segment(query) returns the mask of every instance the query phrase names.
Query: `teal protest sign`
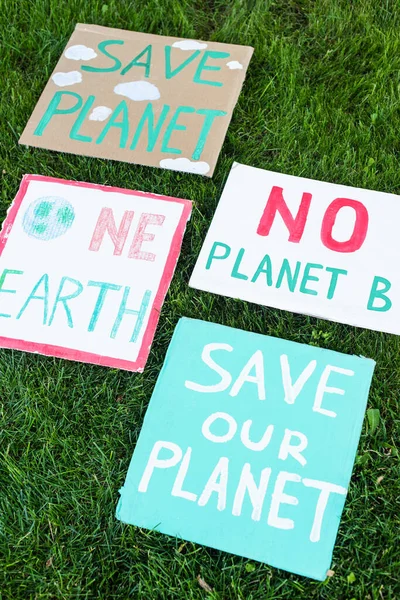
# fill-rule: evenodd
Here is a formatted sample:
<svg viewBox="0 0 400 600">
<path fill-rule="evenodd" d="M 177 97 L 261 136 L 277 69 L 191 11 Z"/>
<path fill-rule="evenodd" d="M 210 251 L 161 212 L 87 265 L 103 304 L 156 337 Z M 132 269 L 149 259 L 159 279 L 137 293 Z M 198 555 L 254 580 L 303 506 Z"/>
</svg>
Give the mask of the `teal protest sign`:
<svg viewBox="0 0 400 600">
<path fill-rule="evenodd" d="M 374 367 L 374 361 L 191 319 L 181 319 L 176 329 L 148 409 L 117 508 L 117 518 L 124 522 L 151 529 L 264 562 L 276 567 L 321 580 L 326 577 L 349 483 Z"/>
</svg>

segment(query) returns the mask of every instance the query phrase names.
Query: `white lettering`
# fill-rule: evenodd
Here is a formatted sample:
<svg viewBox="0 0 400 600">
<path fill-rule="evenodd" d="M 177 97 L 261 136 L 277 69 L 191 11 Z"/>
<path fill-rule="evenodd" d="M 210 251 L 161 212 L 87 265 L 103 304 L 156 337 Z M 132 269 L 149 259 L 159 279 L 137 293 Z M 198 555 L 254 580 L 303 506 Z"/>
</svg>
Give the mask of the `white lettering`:
<svg viewBox="0 0 400 600">
<path fill-rule="evenodd" d="M 146 492 L 152 475 L 155 468 L 165 469 L 176 466 L 182 458 L 182 450 L 177 444 L 165 441 L 157 441 L 154 445 L 149 457 L 148 462 L 142 476 L 138 489 L 139 492 Z M 160 459 L 157 457 L 162 449 L 169 449 L 173 454 L 170 458 Z"/>
<path fill-rule="evenodd" d="M 284 493 L 285 484 L 289 481 L 297 483 L 301 481 L 300 475 L 283 471 L 278 474 L 275 484 L 268 518 L 268 525 L 281 529 L 288 530 L 294 528 L 294 520 L 287 518 L 279 517 L 279 509 L 281 504 L 287 504 L 295 506 L 299 503 L 296 497 Z"/>
<path fill-rule="evenodd" d="M 211 385 L 204 385 L 189 381 L 185 381 L 185 387 L 194 391 L 202 393 L 214 393 L 224 391 L 228 388 L 232 380 L 230 373 L 217 364 L 211 357 L 211 352 L 218 350 L 224 350 L 229 352 L 233 351 L 233 347 L 227 344 L 221 343 L 211 343 L 204 346 L 201 357 L 204 363 L 209 367 L 220 375 L 221 379 L 219 383 Z"/>
<path fill-rule="evenodd" d="M 200 506 L 205 506 L 209 500 L 212 493 L 215 491 L 218 495 L 217 509 L 220 511 L 224 510 L 226 506 L 226 500 L 228 476 L 229 459 L 226 457 L 221 457 L 213 471 L 199 499 L 198 504 Z"/>
<path fill-rule="evenodd" d="M 245 447 L 252 450 L 257 451 L 262 451 L 267 447 L 271 440 L 274 429 L 274 425 L 269 425 L 266 430 L 263 436 L 259 442 L 252 442 L 249 437 L 250 433 L 250 428 L 252 424 L 252 420 L 248 420 L 243 423 L 241 431 L 241 440 Z"/>
<path fill-rule="evenodd" d="M 257 350 L 252 356 L 244 367 L 232 388 L 229 395 L 233 397 L 237 396 L 242 387 L 245 382 L 255 383 L 258 388 L 258 396 L 259 400 L 265 400 L 264 370 L 263 356 L 261 351 Z M 255 371 L 255 375 L 249 375 L 254 366 Z"/>
<path fill-rule="evenodd" d="M 235 496 L 233 505 L 232 514 L 235 516 L 240 516 L 241 514 L 245 493 L 248 492 L 253 508 L 251 518 L 255 521 L 259 521 L 261 517 L 262 508 L 271 472 L 271 468 L 265 468 L 261 471 L 260 482 L 258 488 L 251 472 L 251 468 L 249 463 L 245 463 L 241 473 L 240 479 Z"/>
<path fill-rule="evenodd" d="M 237 430 L 237 424 L 235 420 L 232 416 L 227 413 L 221 412 L 217 412 L 210 415 L 204 422 L 202 426 L 202 433 L 205 438 L 213 442 L 218 443 L 224 443 L 231 440 L 234 436 Z M 223 435 L 216 435 L 210 432 L 210 427 L 217 419 L 221 419 L 225 420 L 228 424 L 229 428 L 227 433 Z"/>
<path fill-rule="evenodd" d="M 287 355 L 281 354 L 280 359 L 283 385 L 285 393 L 284 401 L 289 404 L 293 404 L 300 393 L 305 384 L 311 376 L 316 368 L 317 362 L 316 360 L 312 360 L 302 372 L 294 384 L 292 382 L 289 363 Z"/>
<path fill-rule="evenodd" d="M 186 499 L 190 501 L 197 501 L 197 495 L 193 493 L 182 489 L 183 485 L 188 469 L 191 457 L 192 448 L 189 446 L 179 467 L 179 469 L 171 492 L 172 496 L 180 497 Z"/>
<path fill-rule="evenodd" d="M 333 366 L 327 365 L 324 370 L 322 374 L 317 388 L 313 407 L 313 411 L 318 412 L 327 416 L 334 418 L 338 415 L 336 412 L 326 409 L 322 408 L 322 402 L 324 394 L 328 393 L 331 394 L 344 395 L 345 391 L 341 388 L 329 387 L 327 385 L 328 379 L 331 372 L 335 372 L 343 375 L 350 376 L 354 376 L 354 371 Z"/>
<path fill-rule="evenodd" d="M 325 509 L 326 509 L 330 493 L 334 493 L 343 495 L 347 495 L 347 490 L 341 486 L 327 482 L 304 478 L 302 483 L 307 487 L 315 488 L 321 490 L 317 503 L 314 519 L 310 535 L 310 542 L 318 542 L 320 539 L 321 530 Z"/>
<path fill-rule="evenodd" d="M 286 428 L 285 430 L 284 436 L 280 446 L 278 458 L 282 460 L 286 460 L 289 454 L 303 466 L 305 466 L 307 462 L 301 453 L 306 448 L 308 444 L 308 440 L 305 434 L 296 431 L 292 431 Z M 291 445 L 291 441 L 292 437 L 297 437 L 300 442 L 296 445 Z"/>
</svg>

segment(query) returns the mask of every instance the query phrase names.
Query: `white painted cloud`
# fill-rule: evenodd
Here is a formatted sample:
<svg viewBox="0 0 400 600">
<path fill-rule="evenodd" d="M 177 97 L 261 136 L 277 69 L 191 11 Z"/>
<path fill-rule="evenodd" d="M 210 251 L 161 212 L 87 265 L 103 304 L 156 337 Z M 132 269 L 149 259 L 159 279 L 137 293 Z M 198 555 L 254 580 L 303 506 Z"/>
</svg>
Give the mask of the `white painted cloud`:
<svg viewBox="0 0 400 600">
<path fill-rule="evenodd" d="M 93 109 L 89 116 L 89 120 L 96 121 L 103 121 L 107 119 L 110 115 L 112 113 L 112 109 L 108 107 L 104 106 L 98 106 Z"/>
<path fill-rule="evenodd" d="M 186 158 L 177 158 L 175 159 L 169 158 L 160 161 L 160 167 L 171 170 L 206 175 L 210 169 L 210 165 L 206 162 L 202 161 L 191 161 Z"/>
<path fill-rule="evenodd" d="M 75 45 L 70 47 L 65 51 L 64 56 L 69 59 L 77 61 L 80 60 L 86 61 L 91 60 L 97 57 L 97 53 L 91 48 L 84 45 Z"/>
<path fill-rule="evenodd" d="M 60 72 L 53 74 L 51 78 L 56 85 L 60 87 L 70 86 L 82 81 L 82 74 L 78 71 L 73 71 L 69 72 Z"/>
<path fill-rule="evenodd" d="M 114 91 L 116 94 L 124 96 L 134 101 L 156 100 L 160 98 L 160 93 L 158 88 L 154 84 L 144 81 L 130 81 L 132 82 L 120 83 L 114 87 Z"/>
<path fill-rule="evenodd" d="M 182 50 L 201 50 L 207 48 L 207 44 L 206 43 L 202 43 L 194 40 L 183 40 L 179 41 L 172 44 L 172 47 L 178 48 Z"/>
<path fill-rule="evenodd" d="M 229 69 L 233 70 L 238 69 L 243 69 L 243 65 L 240 62 L 236 61 L 231 61 L 226 64 L 226 65 Z"/>
</svg>

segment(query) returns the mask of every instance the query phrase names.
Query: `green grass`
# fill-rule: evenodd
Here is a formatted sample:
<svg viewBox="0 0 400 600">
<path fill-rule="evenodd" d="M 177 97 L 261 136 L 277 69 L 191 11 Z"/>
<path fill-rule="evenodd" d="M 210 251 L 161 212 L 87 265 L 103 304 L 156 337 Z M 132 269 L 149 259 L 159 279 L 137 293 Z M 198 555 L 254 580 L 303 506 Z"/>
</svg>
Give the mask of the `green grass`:
<svg viewBox="0 0 400 600">
<path fill-rule="evenodd" d="M 147 2 L 85 0 L 0 0 L 1 61 L 1 218 L 5 215 L 24 173 L 36 173 L 185 197 L 194 200 L 193 216 L 185 237 L 181 258 L 163 309 L 147 368 L 142 375 L 5 350 L 0 350 L 0 599 L 166 599 L 251 600 L 306 599 L 387 600 L 400 598 L 400 529 L 399 438 L 400 339 L 395 337 L 261 307 L 188 289 L 187 283 L 233 160 L 285 173 L 400 194 L 400 7 L 396 0 L 258 0 L 196 0 L 151 0 Z M 334 575 L 322 584 L 231 555 L 122 524 L 114 518 L 115 505 L 174 326 L 182 314 L 375 359 L 377 364 L 368 407 L 380 410 L 380 424 L 373 433 L 365 420 L 355 468 L 333 556 Z M 77 21 L 141 31 L 254 45 L 255 52 L 213 179 L 17 146 L 18 138 Z M 210 593 L 199 587 L 198 574 L 214 589 Z"/>
</svg>

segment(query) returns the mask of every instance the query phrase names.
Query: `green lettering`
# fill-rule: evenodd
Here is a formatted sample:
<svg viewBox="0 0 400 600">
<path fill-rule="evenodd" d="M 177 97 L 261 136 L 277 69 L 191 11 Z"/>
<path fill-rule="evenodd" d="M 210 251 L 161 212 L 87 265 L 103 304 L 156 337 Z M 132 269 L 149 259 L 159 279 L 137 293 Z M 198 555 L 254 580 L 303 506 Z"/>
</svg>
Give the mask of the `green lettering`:
<svg viewBox="0 0 400 600">
<path fill-rule="evenodd" d="M 256 282 L 258 278 L 261 273 L 266 273 L 266 281 L 268 286 L 272 286 L 272 265 L 270 257 L 267 253 L 260 263 L 251 281 L 252 282 Z"/>
<path fill-rule="evenodd" d="M 190 55 L 183 63 L 173 70 L 171 67 L 171 46 L 165 46 L 165 75 L 166 79 L 170 79 L 177 75 L 181 71 L 187 66 L 200 54 L 200 50 L 197 50 Z"/>
<path fill-rule="evenodd" d="M 91 72 L 96 72 L 100 73 L 116 71 L 120 69 L 122 63 L 118 58 L 109 53 L 106 49 L 107 46 L 112 45 L 123 45 L 125 41 L 121 40 L 104 40 L 98 44 L 98 49 L 101 53 L 114 61 L 114 65 L 110 67 L 96 67 L 89 65 L 82 65 L 80 70 Z"/>
<path fill-rule="evenodd" d="M 161 148 L 161 152 L 168 153 L 177 154 L 181 154 L 181 150 L 176 148 L 169 148 L 168 145 L 171 136 L 174 131 L 185 131 L 187 126 L 176 123 L 181 113 L 194 113 L 195 111 L 194 107 L 184 106 L 178 107 L 173 115 L 164 135 Z"/>
<path fill-rule="evenodd" d="M 317 291 L 307 288 L 306 286 L 309 281 L 314 281 L 318 282 L 319 278 L 310 274 L 310 269 L 324 269 L 323 265 L 312 263 L 307 263 L 305 267 L 299 291 L 304 294 L 317 295 L 318 293 Z"/>
<path fill-rule="evenodd" d="M 238 279 L 247 280 L 248 276 L 244 274 L 239 272 L 239 268 L 244 254 L 246 249 L 242 248 L 239 251 L 236 259 L 232 269 L 231 276 Z"/>
<path fill-rule="evenodd" d="M 110 290 L 119 291 L 122 286 L 104 282 L 88 281 L 88 286 L 95 287 L 100 287 L 99 292 L 95 307 L 94 308 L 88 328 L 88 332 L 93 332 L 97 324 L 98 319 L 101 311 L 103 307 L 107 293 Z"/>
<path fill-rule="evenodd" d="M 109 130 L 113 127 L 119 128 L 121 130 L 119 147 L 124 149 L 128 141 L 129 129 L 129 117 L 128 108 L 125 99 L 118 104 L 110 118 L 96 141 L 96 145 L 102 143 Z M 122 118 L 121 122 L 116 120 L 121 112 Z"/>
<path fill-rule="evenodd" d="M 205 117 L 202 128 L 194 151 L 192 155 L 192 160 L 199 160 L 203 151 L 208 135 L 210 131 L 215 118 L 219 116 L 226 116 L 227 112 L 221 110 L 209 109 L 198 109 L 195 113 L 206 116 Z"/>
<path fill-rule="evenodd" d="M 222 68 L 219 66 L 214 66 L 206 65 L 207 59 L 224 59 L 229 57 L 230 53 L 225 52 L 213 51 L 206 50 L 203 55 L 199 63 L 193 79 L 193 83 L 203 84 L 221 87 L 224 84 L 221 82 L 201 79 L 201 75 L 203 70 L 212 71 L 218 71 Z"/>
<path fill-rule="evenodd" d="M 44 274 L 35 285 L 32 291 L 24 304 L 17 315 L 15 319 L 20 319 L 27 307 L 32 300 L 39 300 L 43 301 L 43 325 L 45 325 L 47 320 L 48 310 L 49 281 L 49 276 L 46 274 Z M 36 295 L 37 290 L 39 289 L 43 282 L 44 286 L 44 295 Z"/>
<path fill-rule="evenodd" d="M 152 50 L 152 45 L 149 45 L 139 54 L 121 71 L 120 75 L 122 76 L 126 74 L 132 67 L 143 67 L 145 70 L 145 76 L 147 79 L 150 75 L 151 62 Z M 139 62 L 139 59 L 143 57 L 147 53 L 147 57 L 146 61 Z"/>
<path fill-rule="evenodd" d="M 66 91 L 56 91 L 47 108 L 43 116 L 37 126 L 33 134 L 37 136 L 42 136 L 43 133 L 53 116 L 57 115 L 61 115 L 70 114 L 75 112 L 81 108 L 83 100 L 81 96 L 77 93 Z M 76 98 L 76 103 L 71 107 L 63 109 L 57 109 L 60 103 L 63 96 L 70 96 Z"/>
<path fill-rule="evenodd" d="M 210 269 L 213 260 L 223 260 L 227 258 L 230 254 L 231 250 L 231 248 L 226 244 L 218 242 L 214 242 L 207 260 L 206 266 L 206 270 Z M 217 248 L 223 248 L 224 250 L 224 254 L 220 255 L 216 255 Z"/>
<path fill-rule="evenodd" d="M 389 290 L 391 288 L 391 284 L 389 280 L 383 277 L 375 276 L 373 282 L 367 306 L 367 309 L 371 311 L 386 312 L 392 307 L 392 302 L 386 294 Z M 374 301 L 378 299 L 383 301 L 383 305 L 379 306 L 375 306 Z M 383 284 L 383 287 L 378 288 L 379 284 Z"/>
<path fill-rule="evenodd" d="M 10 274 L 21 275 L 24 273 L 23 271 L 11 269 L 4 269 L 0 277 L 0 293 L 4 293 L 15 294 L 16 290 L 7 289 L 3 289 L 3 286 L 5 282 L 6 277 Z M 6 318 L 10 318 L 11 316 L 10 314 L 0 313 L 0 317 Z"/>
<path fill-rule="evenodd" d="M 332 299 L 334 295 L 336 288 L 338 278 L 340 274 L 347 275 L 347 270 L 339 269 L 330 267 L 326 267 L 326 271 L 332 273 L 330 284 L 327 295 L 327 299 Z"/>
<path fill-rule="evenodd" d="M 156 126 L 154 126 L 154 117 L 153 106 L 151 102 L 149 102 L 146 107 L 138 125 L 130 146 L 130 150 L 134 150 L 136 147 L 142 133 L 142 132 L 147 120 L 148 130 L 148 144 L 146 150 L 149 152 L 153 151 L 162 127 L 170 109 L 170 106 L 164 105 Z"/>
<path fill-rule="evenodd" d="M 276 287 L 278 290 L 281 286 L 285 275 L 287 280 L 287 285 L 290 291 L 294 292 L 296 287 L 301 267 L 301 263 L 297 260 L 294 274 L 292 273 L 289 261 L 285 258 L 282 263 L 280 271 L 277 280 Z"/>
<path fill-rule="evenodd" d="M 143 296 L 140 308 L 136 310 L 126 308 L 127 301 L 130 291 L 130 287 L 126 285 L 124 293 L 117 316 L 110 335 L 111 339 L 115 339 L 119 329 L 122 319 L 124 315 L 132 315 L 137 317 L 134 329 L 129 342 L 136 342 L 139 335 L 150 300 L 151 296 L 151 290 L 146 290 Z"/>
<path fill-rule="evenodd" d="M 50 318 L 48 322 L 48 326 L 52 326 L 51 325 L 54 319 L 57 308 L 59 303 L 63 305 L 67 318 L 68 327 L 73 328 L 73 322 L 71 312 L 67 302 L 70 300 L 75 298 L 81 294 L 83 290 L 83 285 L 79 281 L 69 277 L 65 276 L 61 280 L 57 293 Z M 63 293 L 64 286 L 66 282 L 73 283 L 77 288 L 72 292 L 68 294 L 62 295 Z"/>
<path fill-rule="evenodd" d="M 90 95 L 87 99 L 81 111 L 72 127 L 69 135 L 70 139 L 83 142 L 91 142 L 92 138 L 88 136 L 82 135 L 78 133 L 81 126 L 83 122 L 91 108 L 95 100 L 95 95 Z"/>
</svg>

